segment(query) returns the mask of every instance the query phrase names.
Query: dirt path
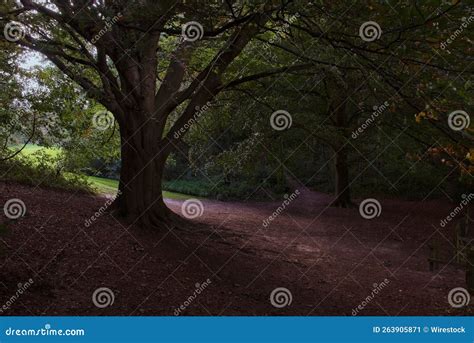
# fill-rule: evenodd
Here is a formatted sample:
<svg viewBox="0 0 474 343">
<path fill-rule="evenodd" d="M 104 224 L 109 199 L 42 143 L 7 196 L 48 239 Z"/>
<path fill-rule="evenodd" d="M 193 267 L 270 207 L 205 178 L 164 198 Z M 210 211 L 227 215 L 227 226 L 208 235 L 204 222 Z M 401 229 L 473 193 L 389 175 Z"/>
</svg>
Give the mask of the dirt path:
<svg viewBox="0 0 474 343">
<path fill-rule="evenodd" d="M 265 226 L 264 222 L 283 202 L 249 203 L 203 201 L 203 214 L 192 221 L 200 224 L 187 230 L 178 229 L 155 231 L 126 226 L 105 213 L 88 227 L 84 222 L 102 207 L 107 199 L 16 185 L 0 184 L 0 201 L 4 203 L 11 198 L 23 199 L 27 214 L 19 220 L 5 222 L 7 233 L 0 236 L 0 304 L 6 303 L 16 292 L 19 284 L 31 279 L 35 282 L 2 314 L 13 315 L 173 315 L 180 306 L 182 315 L 349 315 L 377 288 L 377 294 L 358 311 L 358 315 L 459 315 L 472 314 L 472 307 L 453 309 L 447 302 L 448 291 L 455 287 L 465 287 L 464 272 L 458 267 L 448 265 L 433 273 L 428 270 L 428 238 L 438 235 L 447 248 L 452 240 L 451 228 L 439 228 L 439 221 L 449 213 L 450 205 L 432 201 L 423 203 L 378 199 L 382 206 L 381 216 L 371 220 L 362 218 L 357 208 L 348 209 L 328 208 L 331 197 L 304 189 L 283 211 Z M 114 294 L 114 304 L 105 308 L 97 308 L 92 301 L 93 292 L 100 287 L 108 287 Z M 281 287 L 288 289 L 292 299 L 291 304 L 281 308 L 273 306 L 270 300 L 271 291 Z M 181 213 L 182 201 L 167 200 L 168 205 L 177 213 Z"/>
</svg>

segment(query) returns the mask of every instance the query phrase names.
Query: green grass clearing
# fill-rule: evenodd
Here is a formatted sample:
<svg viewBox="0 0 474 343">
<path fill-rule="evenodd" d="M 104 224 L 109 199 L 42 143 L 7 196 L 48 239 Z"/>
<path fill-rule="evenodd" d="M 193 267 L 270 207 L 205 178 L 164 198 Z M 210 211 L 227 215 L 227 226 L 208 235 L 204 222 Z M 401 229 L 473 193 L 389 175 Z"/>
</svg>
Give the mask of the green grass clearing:
<svg viewBox="0 0 474 343">
<path fill-rule="evenodd" d="M 116 194 L 118 187 L 118 180 L 104 178 L 100 177 L 92 176 L 86 176 L 86 179 L 99 194 Z M 34 154 L 40 151 L 45 153 L 51 157 L 57 157 L 61 152 L 61 148 L 49 147 L 44 147 L 34 144 L 29 144 L 21 151 L 20 155 L 25 157 L 29 157 L 34 158 Z M 185 200 L 193 197 L 193 196 L 175 192 L 163 191 L 163 197 L 165 198 L 177 200 Z M 17 145 L 12 147 L 12 149 L 20 149 L 23 145 Z M 65 173 L 67 177 L 68 173 Z"/>
<path fill-rule="evenodd" d="M 88 176 L 87 179 L 99 193 L 106 194 L 116 194 L 118 187 L 118 180 L 109 179 L 98 177 L 92 176 Z M 176 200 L 185 200 L 193 197 L 192 196 L 180 193 L 165 191 L 163 191 L 163 197 L 166 198 Z"/>
<path fill-rule="evenodd" d="M 61 152 L 61 148 L 47 147 L 40 146 L 35 144 L 29 144 L 25 146 L 25 148 L 21 151 L 20 155 L 27 157 L 39 151 L 41 151 L 45 152 L 48 156 L 53 157 L 57 157 Z M 21 149 L 22 145 L 16 145 L 11 147 L 14 151 L 16 149 Z"/>
</svg>

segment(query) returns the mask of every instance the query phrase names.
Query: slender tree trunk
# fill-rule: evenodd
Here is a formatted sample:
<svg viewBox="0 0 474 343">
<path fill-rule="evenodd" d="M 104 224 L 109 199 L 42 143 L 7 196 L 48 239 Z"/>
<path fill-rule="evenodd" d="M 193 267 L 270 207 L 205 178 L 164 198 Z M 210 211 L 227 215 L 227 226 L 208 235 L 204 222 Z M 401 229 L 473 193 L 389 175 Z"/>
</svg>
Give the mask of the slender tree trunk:
<svg viewBox="0 0 474 343">
<path fill-rule="evenodd" d="M 348 157 L 347 139 L 345 130 L 348 123 L 347 102 L 343 99 L 339 98 L 340 94 L 336 96 L 337 100 L 334 105 L 333 120 L 334 124 L 340 131 L 340 135 L 343 137 L 336 138 L 336 141 L 333 147 L 335 155 L 335 199 L 332 204 L 334 206 L 346 208 L 352 206 L 350 188 L 349 172 Z"/>
<path fill-rule="evenodd" d="M 342 148 L 335 151 L 335 199 L 333 203 L 333 206 L 341 207 L 346 208 L 352 206 L 350 189 L 349 168 L 347 158 L 347 152 L 346 148 Z"/>
</svg>

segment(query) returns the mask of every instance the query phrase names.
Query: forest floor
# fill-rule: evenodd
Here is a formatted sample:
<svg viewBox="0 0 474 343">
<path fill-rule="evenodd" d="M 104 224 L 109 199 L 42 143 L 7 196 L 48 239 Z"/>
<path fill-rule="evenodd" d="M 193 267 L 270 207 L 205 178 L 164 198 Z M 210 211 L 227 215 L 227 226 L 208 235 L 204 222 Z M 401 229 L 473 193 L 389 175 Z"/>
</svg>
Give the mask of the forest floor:
<svg viewBox="0 0 474 343">
<path fill-rule="evenodd" d="M 439 201 L 412 202 L 378 198 L 382 205 L 381 215 L 373 220 L 362 219 L 357 207 L 346 209 L 328 207 L 332 197 L 306 189 L 275 219 L 265 228 L 263 223 L 283 202 L 225 202 L 202 200 L 205 212 L 185 228 L 154 230 L 124 225 L 106 212 L 87 228 L 84 222 L 105 205 L 106 198 L 0 182 L 0 200 L 2 204 L 11 198 L 21 199 L 26 205 L 26 216 L 14 221 L 6 221 L 3 215 L 0 237 L 0 315 L 174 315 L 177 308 L 182 306 L 181 315 L 349 315 L 366 300 L 357 315 L 472 315 L 474 311 L 471 305 L 456 310 L 448 304 L 447 295 L 452 288 L 465 287 L 465 274 L 462 268 L 453 264 L 443 265 L 433 273 L 428 270 L 429 243 L 436 236 L 448 260 L 452 259 L 453 226 L 441 228 L 438 223 L 449 214 L 453 205 Z M 97 308 L 92 301 L 93 292 L 100 287 L 108 287 L 114 294 L 114 303 L 106 308 Z M 282 286 L 291 292 L 292 303 L 282 308 L 274 307 L 270 300 L 271 291 Z M 173 199 L 166 202 L 173 211 L 180 213 L 182 200 Z M 31 278 L 34 282 L 22 295 L 16 291 Z M 380 291 L 373 295 L 374 287 Z M 195 297 L 197 288 L 201 290 Z"/>
</svg>

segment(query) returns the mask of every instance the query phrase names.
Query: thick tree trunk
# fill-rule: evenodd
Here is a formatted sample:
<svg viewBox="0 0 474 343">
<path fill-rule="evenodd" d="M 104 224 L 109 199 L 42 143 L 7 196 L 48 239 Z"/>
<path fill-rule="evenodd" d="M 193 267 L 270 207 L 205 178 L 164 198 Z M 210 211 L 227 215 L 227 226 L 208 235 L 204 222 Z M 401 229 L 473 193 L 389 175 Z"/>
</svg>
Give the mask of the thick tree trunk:
<svg viewBox="0 0 474 343">
<path fill-rule="evenodd" d="M 352 206 L 353 204 L 351 200 L 350 186 L 349 173 L 349 168 L 347 158 L 347 151 L 344 147 L 340 149 L 335 151 L 335 199 L 332 205 L 334 206 L 346 208 Z"/>
<path fill-rule="evenodd" d="M 147 226 L 158 226 L 169 221 L 171 212 L 167 207 L 164 202 L 162 194 L 162 177 L 167 156 L 162 150 L 156 138 L 154 144 L 152 140 L 146 138 L 153 136 L 153 132 L 150 132 L 151 125 L 147 128 L 142 128 L 137 132 L 131 135 L 121 130 L 121 170 L 119 186 L 119 192 L 116 202 L 116 210 L 118 210 L 119 215 L 131 221 Z"/>
</svg>

